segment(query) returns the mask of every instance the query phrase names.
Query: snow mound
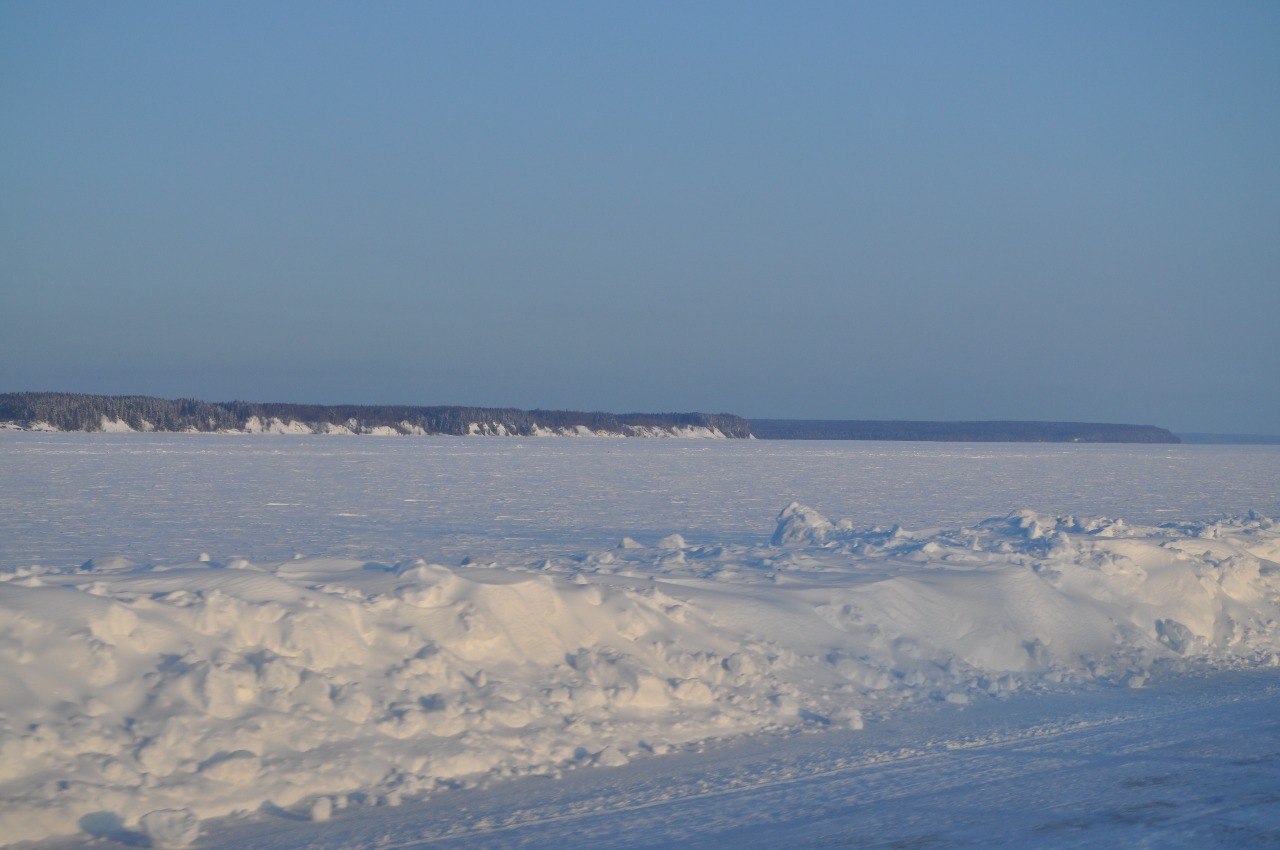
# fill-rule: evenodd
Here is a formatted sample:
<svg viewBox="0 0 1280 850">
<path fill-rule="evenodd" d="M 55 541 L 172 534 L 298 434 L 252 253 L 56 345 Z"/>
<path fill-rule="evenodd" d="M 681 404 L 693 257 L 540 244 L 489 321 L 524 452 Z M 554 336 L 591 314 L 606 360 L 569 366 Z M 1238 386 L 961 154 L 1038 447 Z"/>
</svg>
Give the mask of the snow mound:
<svg viewBox="0 0 1280 850">
<path fill-rule="evenodd" d="M 204 559 L 185 564 L 141 565 L 123 557 L 95 557 L 76 570 L 29 568 L 0 574 L 0 817 L 7 842 L 46 838 L 106 812 L 157 848 L 189 846 L 211 817 L 277 806 L 318 821 L 349 804 L 377 805 L 519 775 L 556 775 L 567 768 L 615 766 L 715 737 L 772 729 L 859 727 L 923 699 L 963 706 L 1019 691 L 1095 685 L 1140 686 L 1151 677 L 1198 669 L 1277 664 L 1280 647 L 1280 529 L 1264 516 L 1143 528 L 1112 519 L 1059 517 L 1021 511 L 967 528 L 942 530 L 858 529 L 795 502 L 781 511 L 772 545 L 698 544 L 674 533 L 648 548 L 634 544 L 499 565 L 450 567 L 410 558 L 391 566 L 315 556 L 269 565 Z"/>
<path fill-rule="evenodd" d="M 826 518 L 813 509 L 793 501 L 780 513 L 775 531 L 771 541 L 774 546 L 803 543 L 821 545 L 825 543 L 827 534 L 835 528 Z"/>
</svg>

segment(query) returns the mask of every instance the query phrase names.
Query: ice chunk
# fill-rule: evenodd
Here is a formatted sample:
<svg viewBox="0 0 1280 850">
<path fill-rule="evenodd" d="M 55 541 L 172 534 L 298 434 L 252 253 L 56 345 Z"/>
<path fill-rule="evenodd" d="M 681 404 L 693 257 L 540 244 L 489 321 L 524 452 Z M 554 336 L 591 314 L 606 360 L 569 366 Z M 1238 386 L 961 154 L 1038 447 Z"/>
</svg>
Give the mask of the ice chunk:
<svg viewBox="0 0 1280 850">
<path fill-rule="evenodd" d="M 188 809 L 168 809 L 153 811 L 143 816 L 140 820 L 142 831 L 153 848 L 187 848 L 197 839 L 199 832 L 199 821 L 195 814 Z"/>
<path fill-rule="evenodd" d="M 333 809 L 333 799 L 327 796 L 323 796 L 316 799 L 312 804 L 309 811 L 309 816 L 312 821 L 317 822 L 323 822 L 327 821 L 331 818 Z"/>
<path fill-rule="evenodd" d="M 809 507 L 793 501 L 779 513 L 777 525 L 771 541 L 774 546 L 798 544 L 813 544 L 820 545 L 826 541 L 827 534 L 835 528 L 826 517 Z"/>
</svg>

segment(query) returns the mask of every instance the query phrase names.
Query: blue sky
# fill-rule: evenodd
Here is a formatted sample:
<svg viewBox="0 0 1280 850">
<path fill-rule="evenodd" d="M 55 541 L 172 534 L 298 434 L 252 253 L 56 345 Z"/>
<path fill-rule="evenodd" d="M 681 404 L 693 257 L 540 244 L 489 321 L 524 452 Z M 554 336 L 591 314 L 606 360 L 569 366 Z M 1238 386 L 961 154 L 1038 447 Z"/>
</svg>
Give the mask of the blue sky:
<svg viewBox="0 0 1280 850">
<path fill-rule="evenodd" d="M 1152 423 L 1183 431 L 1280 432 L 1280 5 L 1271 2 L 873 3 L 3 3 L 0 16 L 0 388 L 258 400 L 737 412 L 748 417 L 1083 420 Z"/>
</svg>

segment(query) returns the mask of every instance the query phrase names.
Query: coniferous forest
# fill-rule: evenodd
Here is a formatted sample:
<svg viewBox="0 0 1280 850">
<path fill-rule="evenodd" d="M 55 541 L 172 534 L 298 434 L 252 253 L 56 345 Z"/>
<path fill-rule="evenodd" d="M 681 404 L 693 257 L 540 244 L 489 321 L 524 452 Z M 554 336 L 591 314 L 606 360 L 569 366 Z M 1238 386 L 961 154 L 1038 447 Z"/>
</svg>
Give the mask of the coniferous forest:
<svg viewBox="0 0 1280 850">
<path fill-rule="evenodd" d="M 955 421 L 829 420 L 772 420 L 752 419 L 752 434 L 759 439 L 852 440 L 891 440 L 966 442 L 1069 442 L 1092 443 L 1181 443 L 1180 438 L 1166 429 L 1154 426 L 1098 423 L 1015 421 Z"/>
<path fill-rule="evenodd" d="M 677 413 L 612 413 L 448 406 L 314 405 L 278 403 L 208 402 L 191 399 L 168 400 L 143 396 L 110 396 L 62 393 L 29 392 L 0 394 L 0 421 L 28 428 L 44 425 L 64 431 L 103 431 L 105 423 L 123 423 L 134 431 L 185 431 L 208 432 L 253 430 L 253 422 L 300 423 L 317 432 L 340 427 L 360 434 L 387 428 L 405 434 L 467 435 L 474 432 L 529 436 L 540 430 L 558 431 L 585 428 L 596 433 L 628 435 L 650 429 L 708 428 L 716 430 L 728 437 L 745 438 L 751 434 L 747 420 L 729 414 Z"/>
<path fill-rule="evenodd" d="M 872 420 L 809 420 L 747 419 L 731 414 L 679 413 L 613 413 L 456 406 L 336 405 L 202 401 L 194 399 L 169 400 L 143 396 L 115 396 L 46 392 L 0 393 L 0 423 L 24 429 L 49 428 L 65 431 L 99 431 L 124 425 L 135 431 L 230 432 L 264 430 L 274 421 L 321 433 L 339 430 L 361 433 L 434 434 L 443 435 L 494 434 L 529 437 L 542 432 L 577 432 L 584 428 L 593 433 L 628 436 L 678 432 L 687 429 L 708 429 L 728 437 L 765 439 L 990 442 L 1179 443 L 1177 435 L 1157 426 L 1097 423 L 993 421 L 947 422 Z"/>
</svg>

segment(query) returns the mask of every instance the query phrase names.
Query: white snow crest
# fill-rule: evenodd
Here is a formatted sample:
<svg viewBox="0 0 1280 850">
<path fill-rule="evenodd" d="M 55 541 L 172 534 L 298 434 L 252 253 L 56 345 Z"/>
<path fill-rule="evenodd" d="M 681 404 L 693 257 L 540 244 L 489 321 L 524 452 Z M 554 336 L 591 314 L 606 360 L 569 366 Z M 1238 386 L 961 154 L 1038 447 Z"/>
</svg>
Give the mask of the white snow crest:
<svg viewBox="0 0 1280 850">
<path fill-rule="evenodd" d="M 111 419 L 104 415 L 102 415 L 100 425 L 100 431 L 107 433 L 133 433 L 135 429 L 122 419 Z"/>
<path fill-rule="evenodd" d="M 285 422 L 278 418 L 272 418 L 268 420 L 264 420 L 256 416 L 250 416 L 241 433 L 254 434 L 301 435 L 314 433 L 313 429 L 305 423 L 295 421 Z"/>
<path fill-rule="evenodd" d="M 62 430 L 46 421 L 36 421 L 25 425 L 18 422 L 7 421 L 5 422 L 0 422 L 0 431 L 12 431 L 21 432 L 23 431 L 45 433 L 60 433 Z"/>
<path fill-rule="evenodd" d="M 625 437 L 658 439 L 667 438 L 698 439 L 729 439 L 719 429 L 703 426 L 684 426 L 674 425 L 669 427 L 624 425 L 621 432 L 600 430 L 594 431 L 585 426 L 564 427 L 557 429 L 540 426 L 535 423 L 532 427 L 533 435 L 539 437 L 582 437 L 615 438 Z M 473 423 L 470 433 L 474 435 L 484 435 L 505 434 L 505 428 L 502 432 Z"/>
<path fill-rule="evenodd" d="M 95 558 L 76 570 L 29 568 L 0 574 L 0 811 L 5 841 L 40 839 L 74 830 L 81 819 L 106 813 L 155 846 L 187 846 L 209 818 L 273 804 L 320 822 L 339 805 L 392 803 L 496 778 L 620 764 L 710 738 L 761 729 L 861 725 L 921 699 L 961 705 L 1024 690 L 1097 682 L 1136 687 L 1164 671 L 1275 664 L 1280 646 L 1280 527 L 1265 517 L 1155 527 L 1021 512 L 954 530 L 858 529 L 794 502 L 781 512 L 772 545 L 691 543 L 683 534 L 522 564 L 454 568 L 411 558 L 395 565 L 308 557 L 277 564 L 201 561 L 150 567 L 119 557 Z"/>
</svg>

